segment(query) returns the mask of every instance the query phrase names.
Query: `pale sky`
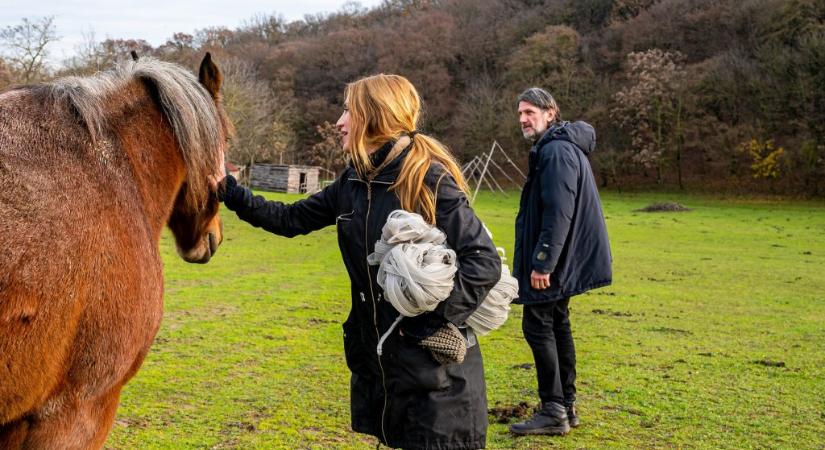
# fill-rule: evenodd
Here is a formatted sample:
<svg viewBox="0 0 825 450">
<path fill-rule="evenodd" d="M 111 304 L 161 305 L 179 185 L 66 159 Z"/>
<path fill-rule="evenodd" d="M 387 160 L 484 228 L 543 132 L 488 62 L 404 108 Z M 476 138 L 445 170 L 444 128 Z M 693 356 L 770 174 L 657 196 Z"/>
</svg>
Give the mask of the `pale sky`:
<svg viewBox="0 0 825 450">
<path fill-rule="evenodd" d="M 0 28 L 18 24 L 25 18 L 36 19 L 47 16 L 55 16 L 56 33 L 61 39 L 48 47 L 50 64 L 58 63 L 76 53 L 76 49 L 83 41 L 83 33 L 94 32 L 95 40 L 99 42 L 107 38 L 143 39 L 155 46 L 161 45 L 177 31 L 192 34 L 195 30 L 215 26 L 224 26 L 234 30 L 256 14 L 281 15 L 288 21 L 298 20 L 309 14 L 336 12 L 349 2 L 330 0 L 305 0 L 295 1 L 275 0 L 265 1 L 243 0 L 222 1 L 206 0 L 195 1 L 191 0 L 176 1 L 172 0 L 112 1 L 52 0 L 0 0 Z M 367 9 L 381 4 L 381 0 L 360 0 L 356 2 Z"/>
</svg>

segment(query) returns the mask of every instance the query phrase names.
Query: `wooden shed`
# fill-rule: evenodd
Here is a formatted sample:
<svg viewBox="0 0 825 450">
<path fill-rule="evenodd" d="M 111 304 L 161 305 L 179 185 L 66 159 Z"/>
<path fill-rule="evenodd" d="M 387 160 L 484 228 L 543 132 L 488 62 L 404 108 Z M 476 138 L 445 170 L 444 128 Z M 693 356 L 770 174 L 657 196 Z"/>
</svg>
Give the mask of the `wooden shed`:
<svg viewBox="0 0 825 450">
<path fill-rule="evenodd" d="M 320 166 L 256 164 L 251 168 L 250 177 L 250 183 L 252 188 L 278 192 L 293 193 L 314 193 L 320 190 L 319 179 Z"/>
</svg>

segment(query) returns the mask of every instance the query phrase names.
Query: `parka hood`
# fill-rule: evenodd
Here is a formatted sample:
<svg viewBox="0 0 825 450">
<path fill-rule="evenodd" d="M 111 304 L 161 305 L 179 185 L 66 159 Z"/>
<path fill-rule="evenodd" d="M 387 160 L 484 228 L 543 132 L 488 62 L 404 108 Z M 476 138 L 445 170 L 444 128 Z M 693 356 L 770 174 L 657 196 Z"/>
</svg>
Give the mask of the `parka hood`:
<svg viewBox="0 0 825 450">
<path fill-rule="evenodd" d="M 572 143 L 587 156 L 595 150 L 596 140 L 595 130 L 591 125 L 583 121 L 569 122 L 565 121 L 552 125 L 544 135 L 540 138 L 535 147 L 540 148 L 549 141 L 555 139 L 564 140 Z"/>
</svg>

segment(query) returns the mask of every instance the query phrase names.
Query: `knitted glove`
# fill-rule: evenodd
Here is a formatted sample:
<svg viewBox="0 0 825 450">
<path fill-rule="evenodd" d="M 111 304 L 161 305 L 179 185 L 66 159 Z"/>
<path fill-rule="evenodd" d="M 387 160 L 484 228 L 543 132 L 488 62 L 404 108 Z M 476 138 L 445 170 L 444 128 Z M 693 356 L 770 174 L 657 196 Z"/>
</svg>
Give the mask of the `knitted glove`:
<svg viewBox="0 0 825 450">
<path fill-rule="evenodd" d="M 455 363 L 462 363 L 466 354 L 466 343 L 463 336 L 456 326 L 449 322 L 430 336 L 420 341 L 419 345 L 429 350 L 436 361 L 443 365 Z"/>
</svg>

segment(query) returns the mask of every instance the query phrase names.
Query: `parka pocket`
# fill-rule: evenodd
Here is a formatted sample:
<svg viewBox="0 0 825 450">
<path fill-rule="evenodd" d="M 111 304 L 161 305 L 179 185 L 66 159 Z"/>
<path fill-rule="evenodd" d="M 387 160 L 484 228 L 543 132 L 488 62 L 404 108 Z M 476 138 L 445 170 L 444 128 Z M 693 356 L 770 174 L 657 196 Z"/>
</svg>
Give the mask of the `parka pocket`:
<svg viewBox="0 0 825 450">
<path fill-rule="evenodd" d="M 353 210 L 349 213 L 342 214 L 336 217 L 336 224 L 338 224 L 343 221 L 344 222 L 351 221 L 355 213 L 355 210 Z"/>
<path fill-rule="evenodd" d="M 361 334 L 360 329 L 351 322 L 347 321 L 342 324 L 343 332 L 343 336 L 344 350 L 346 363 L 351 372 L 367 377 L 371 376 L 367 359 L 367 355 Z"/>
<path fill-rule="evenodd" d="M 338 234 L 339 242 L 340 243 L 342 239 L 346 240 L 351 234 L 353 219 L 355 215 L 355 210 L 350 211 L 352 212 L 342 214 L 336 217 L 336 229 Z"/>
<path fill-rule="evenodd" d="M 410 338 L 401 335 L 397 332 L 397 344 L 394 358 L 398 375 L 399 387 L 403 390 L 414 390 L 437 391 L 447 390 L 452 386 L 446 367 L 438 363 L 432 356 L 429 351 Z"/>
</svg>

